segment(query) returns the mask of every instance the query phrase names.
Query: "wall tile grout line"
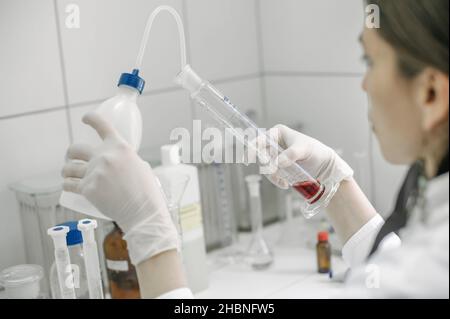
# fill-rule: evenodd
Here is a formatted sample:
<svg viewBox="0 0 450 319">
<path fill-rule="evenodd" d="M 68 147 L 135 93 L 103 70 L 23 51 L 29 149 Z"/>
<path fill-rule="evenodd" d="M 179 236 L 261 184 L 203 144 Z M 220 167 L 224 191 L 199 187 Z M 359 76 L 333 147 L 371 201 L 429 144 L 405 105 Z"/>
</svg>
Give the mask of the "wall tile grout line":
<svg viewBox="0 0 450 319">
<path fill-rule="evenodd" d="M 72 108 L 80 107 L 85 106 L 92 104 L 97 104 L 102 102 L 107 99 L 107 97 L 98 99 L 92 100 L 65 105 L 56 106 L 35 111 L 32 111 L 14 114 L 2 116 L 0 116 L 0 120 L 6 120 L 20 117 L 33 115 L 53 112 L 63 110 L 67 107 Z M 211 83 L 219 84 L 223 84 L 237 82 L 252 79 L 258 78 L 260 74 L 247 74 L 249 75 L 244 75 L 227 78 L 212 80 Z M 183 91 L 183 89 L 175 86 L 165 88 L 149 90 L 149 91 L 142 94 L 142 96 L 151 96 L 161 94 L 174 92 Z"/>
<path fill-rule="evenodd" d="M 253 73 L 255 74 L 250 74 L 235 76 L 227 78 L 212 80 L 209 82 L 216 84 L 223 84 L 237 82 L 254 79 L 256 79 L 260 77 L 260 74 L 258 73 Z"/>
<path fill-rule="evenodd" d="M 254 7 L 255 21 L 256 25 L 257 39 L 256 38 L 257 43 L 259 72 L 260 74 L 259 78 L 261 94 L 261 104 L 262 102 L 261 109 L 262 109 L 261 120 L 266 127 L 268 123 L 268 104 L 267 93 L 266 80 L 264 76 L 265 69 L 264 50 L 263 33 L 262 28 L 262 24 L 261 5 L 260 0 L 255 0 Z"/>
<path fill-rule="evenodd" d="M 362 77 L 363 73 L 349 73 L 327 72 L 286 72 L 282 71 L 276 72 L 271 71 L 269 72 L 263 72 L 259 73 L 242 75 L 226 78 L 212 80 L 209 82 L 216 84 L 224 84 L 266 77 L 344 77 Z M 21 117 L 58 111 L 65 109 L 69 109 L 103 102 L 107 97 L 98 99 L 80 102 L 52 107 L 39 110 L 20 113 L 2 116 L 0 116 L 0 121 Z M 175 86 L 158 89 L 149 90 L 149 91 L 142 94 L 142 96 L 150 96 L 167 93 L 182 91 L 183 89 Z"/>
<path fill-rule="evenodd" d="M 53 0 L 56 26 L 58 47 L 60 59 L 59 59 L 61 70 L 63 90 L 64 100 L 65 105 L 64 106 L 66 110 L 66 118 L 68 127 L 69 143 L 72 144 L 73 142 L 73 132 L 71 120 L 71 116 L 69 104 L 68 88 L 67 79 L 67 75 L 65 65 L 64 53 L 62 41 L 62 36 L 60 23 L 58 5 L 57 0 Z"/>
<path fill-rule="evenodd" d="M 0 116 L 0 121 L 2 120 L 6 120 L 18 118 L 22 117 L 49 113 L 64 110 L 66 109 L 66 106 L 55 106 L 57 107 L 53 107 L 39 110 L 35 111 L 31 111 L 22 113 L 11 114 L 11 115 Z"/>
<path fill-rule="evenodd" d="M 363 77 L 365 73 L 355 72 L 328 72 L 308 71 L 264 71 L 262 76 L 268 77 L 272 76 L 273 77 L 333 77 L 352 78 L 356 78 Z"/>
</svg>

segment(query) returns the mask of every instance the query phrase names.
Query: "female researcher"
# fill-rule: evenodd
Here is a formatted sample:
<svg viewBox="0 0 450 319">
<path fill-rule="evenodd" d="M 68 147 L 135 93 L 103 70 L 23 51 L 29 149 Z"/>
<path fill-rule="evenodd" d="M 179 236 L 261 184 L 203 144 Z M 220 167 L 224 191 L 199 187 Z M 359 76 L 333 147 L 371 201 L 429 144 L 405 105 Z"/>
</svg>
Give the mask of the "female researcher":
<svg viewBox="0 0 450 319">
<path fill-rule="evenodd" d="M 381 12 L 381 29 L 364 29 L 361 38 L 368 69 L 362 85 L 370 100 L 369 118 L 385 158 L 393 164 L 409 164 L 411 168 L 399 193 L 394 212 L 386 221 L 377 213 L 352 177 L 352 170 L 333 150 L 314 139 L 281 125 L 273 129 L 279 131 L 280 141 L 287 149 L 279 158 L 279 166 L 285 166 L 297 161 L 315 177 L 324 182 L 331 180 L 340 182 L 340 186 L 326 210 L 330 220 L 344 244 L 342 255 L 351 268 L 346 291 L 352 297 L 449 297 L 449 183 L 448 165 L 449 65 L 449 0 L 367 0 L 371 4 L 378 4 Z M 116 221 L 124 231 L 132 262 L 137 266 L 142 297 L 187 298 L 193 296 L 186 285 L 177 248 L 177 236 L 161 192 L 151 168 L 131 149 L 111 126 L 98 115 L 92 113 L 84 117 L 83 121 L 94 128 L 103 139 L 102 145 L 94 149 L 81 145 L 72 145 L 68 151 L 68 161 L 63 169 L 65 190 L 83 194 L 101 211 Z M 276 173 L 268 178 L 279 187 L 287 188 L 286 181 L 279 179 Z M 371 270 L 379 277 L 371 281 Z"/>
</svg>

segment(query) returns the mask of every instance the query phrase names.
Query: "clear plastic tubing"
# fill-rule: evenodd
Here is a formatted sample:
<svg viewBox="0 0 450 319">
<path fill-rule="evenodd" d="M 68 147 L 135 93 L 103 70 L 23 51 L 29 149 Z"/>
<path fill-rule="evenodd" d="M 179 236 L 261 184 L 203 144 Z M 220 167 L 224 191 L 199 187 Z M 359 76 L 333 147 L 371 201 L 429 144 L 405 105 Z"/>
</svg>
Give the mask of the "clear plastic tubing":
<svg viewBox="0 0 450 319">
<path fill-rule="evenodd" d="M 275 159 L 284 150 L 277 142 L 267 135 L 265 131 L 259 129 L 257 125 L 233 105 L 230 100 L 209 83 L 205 81 L 195 73 L 189 65 L 186 65 L 176 79 L 176 82 L 191 93 L 191 98 L 201 106 L 207 109 L 213 117 L 226 127 L 230 129 L 235 138 L 247 147 L 252 149 L 257 153 L 259 158 L 266 158 L 270 154 L 271 159 Z M 322 184 L 303 169 L 298 163 L 295 163 L 286 168 L 280 168 L 276 171 L 278 176 L 288 181 L 289 185 L 298 191 L 304 197 L 303 213 L 306 218 L 310 218 L 319 212 L 321 208 L 325 208 L 339 186 L 338 183 L 327 185 Z M 249 137 L 244 133 L 250 130 L 254 132 L 258 138 L 265 136 L 266 147 L 264 151 L 249 142 Z"/>
<path fill-rule="evenodd" d="M 79 231 L 81 231 L 83 239 L 83 249 L 86 273 L 87 280 L 88 284 L 89 298 L 92 299 L 104 299 L 103 291 L 98 252 L 97 244 L 95 239 L 95 235 L 94 231 L 97 226 L 97 221 L 90 219 L 84 219 L 79 221 L 77 227 Z"/>
<path fill-rule="evenodd" d="M 76 299 L 76 295 L 73 283 L 68 281 L 72 279 L 73 272 L 66 240 L 66 235 L 69 231 L 69 227 L 65 226 L 56 226 L 48 229 L 48 235 L 50 235 L 53 241 L 55 250 L 55 261 L 58 278 L 59 285 L 62 299 Z"/>
<path fill-rule="evenodd" d="M 138 56 L 136 62 L 135 69 L 140 70 L 142 65 L 143 58 L 145 53 L 150 32 L 152 28 L 155 18 L 162 12 L 167 12 L 171 14 L 174 18 L 177 24 L 179 35 L 180 50 L 181 64 L 181 69 L 187 64 L 186 60 L 186 47 L 185 34 L 183 25 L 182 20 L 180 16 L 176 10 L 169 6 L 163 5 L 156 8 L 150 15 L 148 19 L 142 39 L 140 48 Z"/>
</svg>

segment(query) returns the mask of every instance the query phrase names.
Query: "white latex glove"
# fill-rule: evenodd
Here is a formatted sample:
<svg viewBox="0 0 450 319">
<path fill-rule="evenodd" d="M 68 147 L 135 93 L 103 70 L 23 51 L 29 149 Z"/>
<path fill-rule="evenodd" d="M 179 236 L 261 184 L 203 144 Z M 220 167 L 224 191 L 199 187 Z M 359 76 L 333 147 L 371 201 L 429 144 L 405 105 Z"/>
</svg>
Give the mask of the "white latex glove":
<svg viewBox="0 0 450 319">
<path fill-rule="evenodd" d="M 178 235 L 169 213 L 162 189 L 149 164 L 141 159 L 138 155 L 117 132 L 112 125 L 96 113 L 89 113 L 83 118 L 83 122 L 94 128 L 102 139 L 102 143 L 97 149 L 87 145 L 75 144 L 68 149 L 67 160 L 62 172 L 64 179 L 63 190 L 81 194 L 87 199 L 101 212 L 117 222 L 124 232 L 132 263 L 136 265 L 145 260 L 162 252 L 178 248 Z"/>
<path fill-rule="evenodd" d="M 323 184 L 332 183 L 339 183 L 345 179 L 350 179 L 353 175 L 353 171 L 347 163 L 339 157 L 334 150 L 315 139 L 282 125 L 277 125 L 269 130 L 268 134 L 285 149 L 275 160 L 277 164 L 277 168 L 285 168 L 291 166 L 295 161 L 307 172 L 314 178 L 318 180 Z M 280 188 L 286 189 L 290 186 L 286 180 L 279 177 L 276 171 L 272 174 L 267 176 L 271 182 Z"/>
</svg>

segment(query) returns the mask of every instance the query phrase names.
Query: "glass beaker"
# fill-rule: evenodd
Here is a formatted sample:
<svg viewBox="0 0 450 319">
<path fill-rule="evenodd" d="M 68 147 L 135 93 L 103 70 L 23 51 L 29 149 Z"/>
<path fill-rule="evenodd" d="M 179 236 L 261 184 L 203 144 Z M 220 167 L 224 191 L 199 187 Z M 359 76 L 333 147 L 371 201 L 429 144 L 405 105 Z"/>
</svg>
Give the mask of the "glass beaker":
<svg viewBox="0 0 450 319">
<path fill-rule="evenodd" d="M 3 270 L 0 274 L 0 283 L 5 289 L 7 299 L 42 299 L 46 297 L 41 291 L 40 286 L 40 282 L 43 277 L 43 269 L 40 265 L 26 264 L 21 265 L 17 265 Z"/>
</svg>

